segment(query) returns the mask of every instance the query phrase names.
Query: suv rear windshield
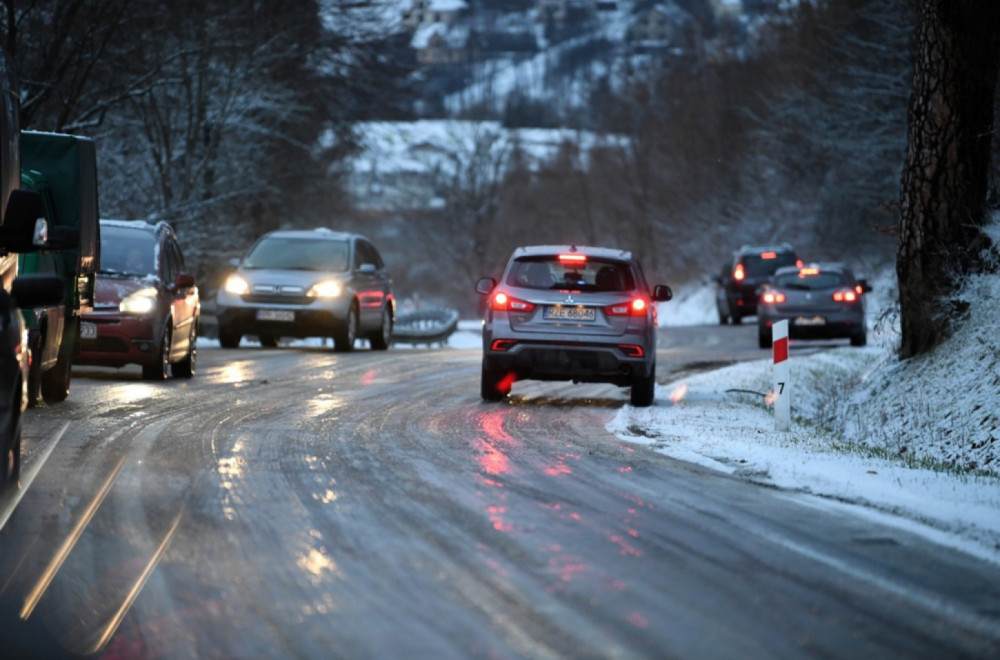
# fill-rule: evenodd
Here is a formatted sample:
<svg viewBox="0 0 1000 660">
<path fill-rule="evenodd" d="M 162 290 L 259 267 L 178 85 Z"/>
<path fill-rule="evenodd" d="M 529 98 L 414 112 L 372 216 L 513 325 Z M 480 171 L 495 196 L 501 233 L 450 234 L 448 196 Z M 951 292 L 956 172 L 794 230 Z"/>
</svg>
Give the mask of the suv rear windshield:
<svg viewBox="0 0 1000 660">
<path fill-rule="evenodd" d="M 758 277 L 772 275 L 779 267 L 796 265 L 797 259 L 796 254 L 789 252 L 763 252 L 761 253 L 742 256 L 740 260 L 743 265 L 745 273 L 747 277 Z"/>
<path fill-rule="evenodd" d="M 516 287 L 536 289 L 569 289 L 574 291 L 601 292 L 627 291 L 636 288 L 631 270 L 626 263 L 590 258 L 580 255 L 565 256 L 553 255 L 537 258 L 515 260 L 511 267 L 507 279 L 507 285 Z"/>
<path fill-rule="evenodd" d="M 349 245 L 347 241 L 338 240 L 274 237 L 262 239 L 246 257 L 243 264 L 246 268 L 269 269 L 287 269 L 333 271 L 347 271 L 349 262 Z"/>
</svg>

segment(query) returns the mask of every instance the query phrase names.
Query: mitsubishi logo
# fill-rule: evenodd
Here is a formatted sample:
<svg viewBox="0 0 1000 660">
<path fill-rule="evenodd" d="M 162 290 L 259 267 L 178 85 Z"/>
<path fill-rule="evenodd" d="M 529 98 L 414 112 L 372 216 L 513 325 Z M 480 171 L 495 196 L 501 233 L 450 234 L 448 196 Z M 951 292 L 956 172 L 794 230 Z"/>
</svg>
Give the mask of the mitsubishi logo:
<svg viewBox="0 0 1000 660">
<path fill-rule="evenodd" d="M 565 300 L 565 304 L 575 304 L 575 302 L 572 296 L 573 295 L 567 295 L 566 299 Z"/>
</svg>

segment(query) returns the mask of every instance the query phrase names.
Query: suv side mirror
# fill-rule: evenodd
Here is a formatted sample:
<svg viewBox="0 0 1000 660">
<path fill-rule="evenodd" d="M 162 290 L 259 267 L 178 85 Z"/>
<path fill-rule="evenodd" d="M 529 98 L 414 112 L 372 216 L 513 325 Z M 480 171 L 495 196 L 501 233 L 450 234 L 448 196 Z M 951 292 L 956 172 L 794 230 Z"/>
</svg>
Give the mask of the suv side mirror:
<svg viewBox="0 0 1000 660">
<path fill-rule="evenodd" d="M 377 272 L 377 268 L 375 264 L 369 263 L 362 263 L 358 269 L 358 272 L 362 274 L 374 274 Z"/>
<path fill-rule="evenodd" d="M 492 278 L 486 277 L 478 280 L 475 287 L 476 292 L 483 295 L 488 295 L 496 286 L 497 282 Z"/>
<path fill-rule="evenodd" d="M 672 289 L 668 286 L 663 284 L 654 286 L 653 297 L 655 301 L 665 302 L 671 300 L 673 296 Z"/>
<path fill-rule="evenodd" d="M 861 288 L 862 293 L 867 293 L 872 292 L 873 288 L 867 280 L 867 279 L 862 278 L 857 280 L 857 283 Z"/>
</svg>

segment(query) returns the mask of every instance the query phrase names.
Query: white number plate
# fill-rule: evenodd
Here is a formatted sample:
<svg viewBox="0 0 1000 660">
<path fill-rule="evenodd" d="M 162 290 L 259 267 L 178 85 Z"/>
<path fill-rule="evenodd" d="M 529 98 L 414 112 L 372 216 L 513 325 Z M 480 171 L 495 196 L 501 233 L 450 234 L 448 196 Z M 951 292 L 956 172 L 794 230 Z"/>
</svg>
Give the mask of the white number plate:
<svg viewBox="0 0 1000 660">
<path fill-rule="evenodd" d="M 259 309 L 256 315 L 257 320 L 264 321 L 294 322 L 295 318 L 295 312 L 291 310 L 281 310 Z"/>
<path fill-rule="evenodd" d="M 97 324 L 90 322 L 81 322 L 80 327 L 80 333 L 81 339 L 97 339 Z"/>
<path fill-rule="evenodd" d="M 543 316 L 545 319 L 558 320 L 587 321 L 594 321 L 596 317 L 595 308 L 589 307 L 548 306 L 544 310 Z"/>
<path fill-rule="evenodd" d="M 826 322 L 824 318 L 820 316 L 810 317 L 799 317 L 795 319 L 795 325 L 802 326 L 818 326 L 825 325 Z"/>
</svg>

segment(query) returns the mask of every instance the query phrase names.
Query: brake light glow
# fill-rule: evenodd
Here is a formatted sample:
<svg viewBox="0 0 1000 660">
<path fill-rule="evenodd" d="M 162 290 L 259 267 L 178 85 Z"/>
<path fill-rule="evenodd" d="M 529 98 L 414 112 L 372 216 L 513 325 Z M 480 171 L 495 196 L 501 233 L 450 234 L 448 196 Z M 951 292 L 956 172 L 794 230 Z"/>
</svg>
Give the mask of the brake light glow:
<svg viewBox="0 0 1000 660">
<path fill-rule="evenodd" d="M 852 303 L 858 301 L 858 293 L 853 289 L 845 289 L 834 292 L 833 296 L 833 300 L 838 302 Z"/>
<path fill-rule="evenodd" d="M 501 291 L 494 294 L 491 301 L 491 308 L 495 311 L 506 311 L 522 313 L 530 312 L 535 309 L 535 304 L 510 297 L 505 292 Z"/>
<path fill-rule="evenodd" d="M 766 291 L 761 294 L 760 302 L 764 304 L 778 304 L 786 302 L 787 298 L 783 292 L 777 291 Z"/>
<path fill-rule="evenodd" d="M 642 347 L 638 345 L 619 345 L 619 348 L 624 352 L 627 357 L 640 358 L 644 356 L 644 351 Z"/>
<path fill-rule="evenodd" d="M 586 255 L 578 254 L 560 254 L 558 258 L 560 262 L 585 263 L 587 259 Z"/>
<path fill-rule="evenodd" d="M 737 281 L 742 281 L 745 277 L 745 272 L 744 268 L 742 264 L 737 264 L 734 269 L 733 274 L 733 278 Z"/>
<path fill-rule="evenodd" d="M 776 252 L 771 251 L 765 252 L 760 254 L 761 259 L 768 260 L 772 260 L 777 258 Z"/>
<path fill-rule="evenodd" d="M 854 288 L 858 295 L 863 295 L 864 291 L 861 285 L 857 284 Z"/>
<path fill-rule="evenodd" d="M 617 303 L 604 308 L 605 314 L 609 316 L 644 316 L 647 310 L 648 304 L 644 298 L 635 298 L 628 302 Z"/>
</svg>

